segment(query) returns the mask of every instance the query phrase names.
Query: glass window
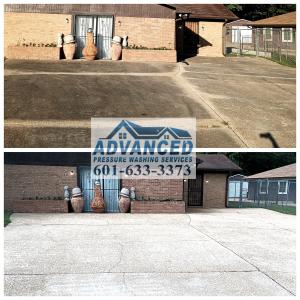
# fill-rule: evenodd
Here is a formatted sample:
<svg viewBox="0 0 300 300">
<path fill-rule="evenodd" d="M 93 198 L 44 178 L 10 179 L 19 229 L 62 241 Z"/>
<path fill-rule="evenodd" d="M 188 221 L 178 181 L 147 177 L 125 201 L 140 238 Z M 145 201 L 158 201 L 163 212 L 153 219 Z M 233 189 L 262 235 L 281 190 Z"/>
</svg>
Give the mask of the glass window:
<svg viewBox="0 0 300 300">
<path fill-rule="evenodd" d="M 265 28 L 264 31 L 265 40 L 268 41 L 272 41 L 272 28 Z"/>
<path fill-rule="evenodd" d="M 279 181 L 278 184 L 278 194 L 287 194 L 288 184 L 288 182 L 286 181 Z"/>
<path fill-rule="evenodd" d="M 119 133 L 119 139 L 122 139 L 122 133 Z"/>
<path fill-rule="evenodd" d="M 268 180 L 262 180 L 261 182 L 260 180 L 259 187 L 259 193 L 262 194 L 267 194 L 268 192 Z"/>
<path fill-rule="evenodd" d="M 127 139 L 127 133 L 125 131 L 123 134 L 123 139 Z"/>
<path fill-rule="evenodd" d="M 282 31 L 282 41 L 285 42 L 292 42 L 293 38 L 293 29 L 291 28 L 283 28 Z"/>
</svg>

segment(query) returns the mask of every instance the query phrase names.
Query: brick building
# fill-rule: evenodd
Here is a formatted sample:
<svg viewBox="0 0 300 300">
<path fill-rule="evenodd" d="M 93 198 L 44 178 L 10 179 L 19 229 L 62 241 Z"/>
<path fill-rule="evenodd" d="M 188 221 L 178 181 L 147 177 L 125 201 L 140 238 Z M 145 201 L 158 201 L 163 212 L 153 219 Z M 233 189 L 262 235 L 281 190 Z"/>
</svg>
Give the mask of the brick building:
<svg viewBox="0 0 300 300">
<path fill-rule="evenodd" d="M 85 202 L 84 211 L 91 211 L 90 204 L 93 197 L 93 183 L 91 179 L 90 158 L 90 153 L 5 153 L 5 165 L 4 169 L 5 187 L 5 209 L 17 212 L 68 212 L 68 204 L 63 200 L 64 186 L 66 185 L 72 188 L 78 186 L 82 189 Z M 183 213 L 188 207 L 221 208 L 226 206 L 227 186 L 228 176 L 242 170 L 224 155 L 197 154 L 197 179 L 181 180 L 177 179 L 161 180 L 102 180 L 102 192 L 107 205 L 107 212 L 118 212 L 118 202 L 119 192 L 122 187 L 135 187 L 137 200 L 132 203 L 131 213 L 160 212 L 172 212 Z"/>
<path fill-rule="evenodd" d="M 227 22 L 238 18 L 223 5 L 216 4 L 174 5 L 144 4 L 21 4 L 6 4 L 5 8 L 4 25 L 5 36 L 4 40 L 5 46 L 5 56 L 14 58 L 13 47 L 26 45 L 25 49 L 17 54 L 25 58 L 31 54 L 25 54 L 30 51 L 29 45 L 54 45 L 57 41 L 57 37 L 59 33 L 66 35 L 71 33 L 75 36 L 78 45 L 76 53 L 77 58 L 83 56 L 81 52 L 85 44 L 86 33 L 89 28 L 93 29 L 96 44 L 98 48 L 98 58 L 105 59 L 110 59 L 109 49 L 113 35 L 128 36 L 129 46 L 136 48 L 143 48 L 143 50 L 135 49 L 124 49 L 123 54 L 123 60 L 151 60 L 172 61 L 196 55 L 205 56 L 223 56 L 223 26 Z"/>
</svg>

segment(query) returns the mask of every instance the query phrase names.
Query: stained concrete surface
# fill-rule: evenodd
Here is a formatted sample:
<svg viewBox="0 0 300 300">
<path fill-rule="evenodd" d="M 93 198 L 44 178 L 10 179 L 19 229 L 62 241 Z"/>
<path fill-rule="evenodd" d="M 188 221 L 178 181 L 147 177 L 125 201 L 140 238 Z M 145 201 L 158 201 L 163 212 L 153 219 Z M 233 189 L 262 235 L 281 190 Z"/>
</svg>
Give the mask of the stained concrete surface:
<svg viewBox="0 0 300 300">
<path fill-rule="evenodd" d="M 12 214 L 12 223 L 5 228 L 5 295 L 123 295 L 250 295 L 268 296 L 275 295 L 295 295 L 296 267 L 296 217 L 262 209 L 212 209 L 177 215 L 159 214 L 132 214 Z"/>
<path fill-rule="evenodd" d="M 261 134 L 268 133 L 280 147 L 295 147 L 295 125 L 296 77 L 295 70 L 263 59 L 249 58 L 196 58 L 189 59 L 186 64 L 133 63 L 104 61 L 87 62 L 83 61 L 61 62 L 13 61 L 9 60 L 5 62 L 5 147 L 90 147 L 90 117 L 195 117 L 197 121 L 197 147 L 274 147 L 270 138 L 261 138 Z"/>
</svg>

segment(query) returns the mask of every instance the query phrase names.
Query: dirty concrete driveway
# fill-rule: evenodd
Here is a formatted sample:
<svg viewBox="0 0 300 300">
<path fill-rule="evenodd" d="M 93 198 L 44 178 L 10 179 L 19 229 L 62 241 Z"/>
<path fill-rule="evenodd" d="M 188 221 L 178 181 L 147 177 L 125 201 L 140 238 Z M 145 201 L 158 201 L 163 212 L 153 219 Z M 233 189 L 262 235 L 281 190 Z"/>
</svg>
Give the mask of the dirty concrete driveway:
<svg viewBox="0 0 300 300">
<path fill-rule="evenodd" d="M 12 223 L 5 228 L 5 295 L 11 295 L 132 295 L 258 295 L 263 296 L 295 294 L 296 232 L 296 217 L 262 209 L 213 209 L 181 215 L 151 214 L 146 215 L 130 214 L 12 214 Z"/>
<path fill-rule="evenodd" d="M 194 58 L 183 64 L 136 63 L 103 61 L 86 62 L 82 61 L 37 62 L 33 61 L 5 61 L 5 147 L 90 147 L 90 117 L 197 117 L 197 147 L 272 147 L 271 140 L 259 137 L 263 133 L 269 133 L 281 147 L 293 147 L 295 143 L 295 70 L 262 59 L 240 58 Z"/>
</svg>

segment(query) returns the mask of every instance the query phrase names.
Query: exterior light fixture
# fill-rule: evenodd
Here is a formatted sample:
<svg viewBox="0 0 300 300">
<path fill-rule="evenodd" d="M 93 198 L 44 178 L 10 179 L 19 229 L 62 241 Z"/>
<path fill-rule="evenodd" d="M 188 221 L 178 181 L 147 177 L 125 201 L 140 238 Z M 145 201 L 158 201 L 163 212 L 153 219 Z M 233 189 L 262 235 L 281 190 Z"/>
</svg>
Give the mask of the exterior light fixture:
<svg viewBox="0 0 300 300">
<path fill-rule="evenodd" d="M 69 172 L 70 176 L 73 176 L 74 175 L 74 171 L 72 170 Z"/>
</svg>

